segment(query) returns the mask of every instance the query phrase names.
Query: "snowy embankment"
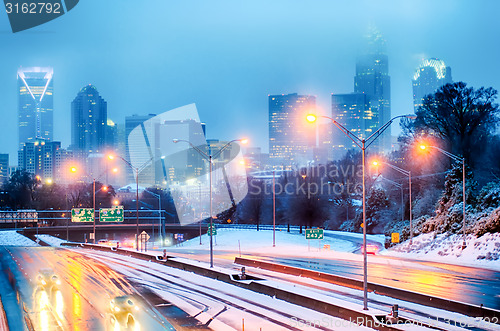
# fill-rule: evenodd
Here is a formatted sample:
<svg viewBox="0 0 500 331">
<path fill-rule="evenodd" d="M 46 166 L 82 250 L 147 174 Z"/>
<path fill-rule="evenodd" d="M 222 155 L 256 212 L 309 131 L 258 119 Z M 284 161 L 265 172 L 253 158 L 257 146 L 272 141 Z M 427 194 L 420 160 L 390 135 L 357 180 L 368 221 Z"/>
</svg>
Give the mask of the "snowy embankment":
<svg viewBox="0 0 500 331">
<path fill-rule="evenodd" d="M 41 234 L 36 236 L 38 239 L 46 243 L 51 246 L 56 247 L 60 247 L 62 242 L 63 243 L 67 242 L 68 241 L 59 238 L 44 234 Z"/>
<path fill-rule="evenodd" d="M 4 231 L 0 231 L 0 246 L 29 246 L 27 247 L 39 246 L 39 245 L 28 238 L 18 233 L 17 231 L 13 230 L 6 230 Z"/>
<path fill-rule="evenodd" d="M 352 242 L 343 238 L 341 239 L 325 235 L 324 240 L 306 240 L 304 233 L 280 231 L 275 231 L 275 245 L 273 248 L 273 231 L 269 230 L 264 230 L 258 231 L 250 229 L 239 229 L 223 228 L 217 230 L 217 234 L 212 241 L 218 250 L 224 250 L 236 252 L 241 252 L 242 254 L 259 253 L 267 253 L 271 252 L 277 255 L 292 255 L 297 256 L 310 255 L 310 252 L 316 252 L 320 251 L 326 253 L 329 251 L 344 252 L 349 253 L 355 251 L 358 247 Z M 206 234 L 202 236 L 202 246 L 198 237 L 184 242 L 168 248 L 170 252 L 172 250 L 199 249 L 207 249 L 209 242 L 209 238 Z M 380 238 L 374 236 L 369 239 L 379 242 Z M 333 233 L 333 231 L 325 231 L 325 234 L 329 233 Z"/>
<path fill-rule="evenodd" d="M 466 239 L 466 248 L 462 250 L 463 240 L 463 235 L 457 234 L 437 234 L 433 232 L 420 235 L 414 238 L 411 246 L 408 240 L 402 243 L 382 252 L 383 255 L 439 262 L 451 264 L 455 264 L 500 270 L 500 233 L 487 233 L 478 238 L 473 235 L 468 235 Z"/>
</svg>

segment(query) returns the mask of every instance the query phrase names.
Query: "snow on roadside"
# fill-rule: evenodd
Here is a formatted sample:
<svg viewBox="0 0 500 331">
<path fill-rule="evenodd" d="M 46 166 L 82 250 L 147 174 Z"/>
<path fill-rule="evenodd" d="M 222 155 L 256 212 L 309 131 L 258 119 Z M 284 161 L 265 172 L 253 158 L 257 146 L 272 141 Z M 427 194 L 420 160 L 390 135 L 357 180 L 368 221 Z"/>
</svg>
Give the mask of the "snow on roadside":
<svg viewBox="0 0 500 331">
<path fill-rule="evenodd" d="M 61 243 L 66 243 L 67 241 L 53 236 L 44 234 L 41 234 L 36 236 L 38 238 L 42 241 L 54 247 L 60 247 L 61 245 Z"/>
<path fill-rule="evenodd" d="M 285 231 L 275 231 L 276 239 L 276 247 L 273 247 L 273 231 L 267 230 L 263 230 L 259 231 L 247 229 L 237 229 L 223 228 L 217 230 L 217 234 L 214 238 L 214 242 L 219 250 L 231 250 L 236 252 L 241 249 L 241 253 L 258 252 L 265 253 L 272 249 L 273 253 L 282 254 L 294 254 L 322 250 L 324 249 L 324 245 L 330 245 L 330 249 L 340 252 L 352 252 L 356 247 L 349 241 L 336 238 L 326 237 L 322 241 L 314 240 L 309 241 L 305 239 L 305 234 L 293 233 L 289 233 Z M 203 247 L 199 243 L 199 237 L 186 241 L 180 244 L 169 248 L 180 249 L 206 248 L 206 244 L 209 242 L 209 238 L 206 234 L 202 236 Z"/>
<path fill-rule="evenodd" d="M 217 280 L 205 277 L 197 274 L 134 258 L 106 252 L 94 251 L 90 252 L 86 251 L 82 254 L 98 259 L 112 268 L 116 271 L 128 276 L 130 280 L 134 280 L 147 286 L 164 299 L 172 303 L 204 323 L 214 316 L 215 320 L 238 329 L 244 317 L 246 327 L 251 330 L 256 330 L 260 328 L 267 330 L 287 330 L 293 327 L 305 330 L 315 330 L 320 325 L 325 329 L 343 329 L 372 330 L 338 318 L 267 295 L 258 293 Z M 321 294 L 303 286 L 267 280 L 261 282 L 295 293 L 300 293 L 306 296 L 318 298 L 333 304 L 359 310 L 363 309 L 361 303 L 353 303 L 341 298 L 330 297 L 325 293 Z M 266 316 L 282 323 L 282 327 L 258 316 Z M 232 273 L 230 269 L 215 267 L 217 271 Z M 230 301 L 234 306 L 224 304 L 220 299 Z M 219 330 L 212 321 L 209 326 Z M 373 309 L 372 313 L 379 312 Z M 198 290 L 194 292 L 189 288 Z M 199 294 L 204 292 L 207 296 Z M 203 315 L 205 311 L 209 316 Z M 205 267 L 209 266 L 204 262 Z"/>
<path fill-rule="evenodd" d="M 433 232 L 419 235 L 413 238 L 413 244 L 409 245 L 409 240 L 402 243 L 382 252 L 382 255 L 408 258 L 446 263 L 458 264 L 466 266 L 471 266 L 491 269 L 500 270 L 500 233 L 487 233 L 478 238 L 473 235 L 466 236 L 466 248 L 462 250 L 463 238 L 462 234 L 438 234 Z"/>
<path fill-rule="evenodd" d="M 28 238 L 20 234 L 15 230 L 8 230 L 4 231 L 0 231 L 0 246 L 29 246 L 27 247 L 39 246 L 39 245 Z"/>
</svg>

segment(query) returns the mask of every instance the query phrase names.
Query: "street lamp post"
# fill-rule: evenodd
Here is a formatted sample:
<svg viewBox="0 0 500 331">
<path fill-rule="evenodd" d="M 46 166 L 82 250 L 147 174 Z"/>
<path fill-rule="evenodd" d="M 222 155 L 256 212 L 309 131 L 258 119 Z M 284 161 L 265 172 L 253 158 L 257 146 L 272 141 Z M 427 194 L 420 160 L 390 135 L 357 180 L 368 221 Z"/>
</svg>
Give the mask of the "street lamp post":
<svg viewBox="0 0 500 331">
<path fill-rule="evenodd" d="M 423 145 L 419 145 L 422 150 L 425 150 L 427 147 L 435 149 L 453 160 L 457 162 L 461 162 L 462 164 L 462 175 L 463 205 L 463 244 L 462 249 L 465 249 L 467 245 L 466 242 L 466 202 L 465 179 L 465 159 L 464 157 L 460 157 L 444 150 L 436 146 Z"/>
<path fill-rule="evenodd" d="M 96 218 L 95 214 L 96 210 L 96 193 L 97 193 L 102 190 L 108 191 L 107 190 L 107 186 L 103 186 L 96 192 L 95 184 L 96 182 L 96 178 L 93 178 L 93 244 L 95 244 L 96 238 Z"/>
<path fill-rule="evenodd" d="M 238 139 L 232 140 L 226 144 L 214 155 L 212 155 L 211 148 L 209 153 L 204 152 L 199 148 L 191 143 L 190 141 L 181 139 L 173 139 L 173 143 L 183 142 L 187 143 L 204 158 L 208 161 L 209 165 L 209 185 L 210 191 L 209 195 L 210 203 L 210 227 L 209 232 L 210 236 L 210 268 L 213 268 L 213 218 L 212 195 L 212 175 L 213 159 L 218 157 L 222 152 L 234 142 L 238 141 L 244 144 L 247 142 L 247 139 Z"/>
<path fill-rule="evenodd" d="M 392 118 L 367 138 L 360 138 L 354 134 L 331 117 L 321 116 L 328 119 L 351 140 L 352 140 L 354 144 L 362 150 L 362 195 L 363 199 L 362 203 L 363 215 L 363 288 L 364 295 L 363 306 L 363 310 L 368 310 L 367 297 L 367 261 L 366 238 L 366 195 L 365 172 L 366 165 L 365 162 L 365 151 L 392 123 L 395 119 L 404 117 L 414 119 L 416 115 L 401 115 Z M 305 118 L 310 122 L 314 122 L 318 119 L 316 115 L 310 114 Z"/>
<path fill-rule="evenodd" d="M 275 247 L 275 211 L 276 207 L 275 194 L 275 170 L 273 170 L 273 247 Z"/>
<path fill-rule="evenodd" d="M 403 185 L 401 184 L 384 177 L 379 174 L 380 178 L 390 183 L 395 186 L 401 190 L 401 212 L 402 222 L 404 222 L 404 200 Z"/>
<path fill-rule="evenodd" d="M 157 198 L 158 198 L 158 202 L 159 206 L 158 208 L 159 216 L 159 220 L 158 231 L 160 238 L 163 244 L 163 238 L 162 236 L 160 227 L 162 222 L 161 223 L 162 218 L 161 213 L 161 195 L 159 194 L 154 193 L 146 189 L 144 190 Z M 153 225 L 153 242 L 154 240 L 154 223 Z"/>
<path fill-rule="evenodd" d="M 151 160 L 153 160 L 154 156 L 145 162 L 139 167 L 135 167 L 128 161 L 122 157 L 117 155 L 116 156 L 123 161 L 135 172 L 136 188 L 136 249 L 138 252 L 139 248 L 139 244 L 138 246 L 139 240 L 139 193 L 138 188 L 139 178 L 138 176 L 140 171 L 141 171 L 148 165 Z M 108 158 L 111 160 L 115 157 L 114 155 L 108 155 Z"/>
<path fill-rule="evenodd" d="M 412 245 L 413 234 L 412 217 L 412 182 L 411 171 L 407 170 L 405 170 L 389 163 L 381 161 L 377 161 L 373 163 L 380 163 L 386 165 L 391 168 L 397 171 L 406 176 L 408 176 L 409 180 L 409 212 L 410 232 L 410 245 Z"/>
</svg>

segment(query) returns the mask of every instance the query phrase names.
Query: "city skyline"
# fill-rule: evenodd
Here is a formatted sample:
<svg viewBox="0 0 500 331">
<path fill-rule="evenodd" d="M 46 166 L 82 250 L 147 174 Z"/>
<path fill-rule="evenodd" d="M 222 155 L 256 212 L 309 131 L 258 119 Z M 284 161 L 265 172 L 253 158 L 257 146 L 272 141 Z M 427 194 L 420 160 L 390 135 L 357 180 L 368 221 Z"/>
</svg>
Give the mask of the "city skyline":
<svg viewBox="0 0 500 331">
<path fill-rule="evenodd" d="M 454 71 L 454 81 L 462 80 L 475 87 L 486 86 L 498 87 L 499 70 L 493 64 L 499 52 L 495 45 L 488 51 L 478 53 L 473 50 L 488 44 L 495 30 L 487 28 L 487 19 L 494 9 L 452 2 L 393 5 L 391 9 L 382 3 L 377 6 L 361 1 L 368 10 L 359 12 L 355 6 L 321 1 L 307 6 L 298 2 L 285 8 L 280 1 L 269 5 L 269 11 L 264 12 L 251 5 L 237 5 L 218 0 L 208 7 L 202 5 L 188 12 L 187 5 L 165 5 L 158 2 L 153 3 L 167 11 L 167 21 L 162 23 L 163 38 L 147 23 L 135 24 L 133 20 L 125 27 L 119 27 L 119 20 L 133 18 L 132 8 L 123 8 L 123 14 L 115 14 L 88 29 L 95 32 L 101 30 L 103 35 L 127 33 L 130 39 L 125 42 L 108 42 L 99 36 L 94 42 L 102 47 L 86 49 L 91 33 L 79 30 L 90 15 L 103 16 L 90 9 L 97 3 L 90 1 L 78 6 L 68 15 L 26 32 L 1 37 L 10 53 L 1 56 L 0 81 L 5 88 L 1 92 L 3 121 L 0 125 L 0 137 L 5 143 L 1 153 L 10 153 L 11 163 L 15 162 L 17 149 L 14 128 L 17 104 L 12 77 L 20 66 L 52 66 L 57 79 L 54 85 L 54 140 L 61 141 L 64 148 L 70 144 L 70 102 L 81 86 L 91 83 L 96 85 L 109 103 L 109 119 L 122 126 L 126 115 L 155 113 L 194 102 L 199 106 L 201 120 L 207 123 L 207 138 L 224 139 L 238 135 L 248 136 L 253 146 L 260 146 L 267 153 L 267 95 L 295 93 L 317 96 L 318 108 L 329 114 L 331 93 L 349 93 L 352 89 L 352 79 L 360 42 L 369 22 L 373 22 L 387 41 L 392 88 L 392 115 L 412 112 L 413 105 L 411 77 L 423 58 L 436 57 L 444 60 Z M 465 33 L 474 33 L 479 36 L 458 54 L 454 46 Z M 483 15 L 485 19 L 472 25 L 466 22 L 454 30 L 449 28 L 466 15 Z M 189 18 L 197 22 L 191 29 L 175 29 Z M 298 36 L 304 44 L 298 49 L 289 43 Z M 346 22 L 356 14 L 365 25 Z M 129 45 L 141 45 L 141 38 L 148 39 L 148 46 L 143 49 Z M 6 17 L 0 21 L 0 29 L 8 30 Z M 339 18 L 330 22 L 328 12 L 338 13 Z M 222 33 L 225 24 L 230 24 L 234 31 Z M 152 37 L 166 42 L 149 43 Z M 175 11 L 183 13 L 177 18 L 170 14 Z M 136 15 L 143 15 L 145 8 L 139 8 Z M 488 63 L 492 70 L 480 70 Z M 208 31 L 199 35 L 201 25 Z M 205 26 L 217 18 L 217 24 Z M 223 6 L 225 14 L 217 14 Z M 209 10 L 210 17 L 206 17 L 204 10 Z M 446 18 L 438 13 L 447 11 Z M 18 37 L 27 42 L 19 44 Z M 112 12 L 108 4 L 102 5 Z M 399 132 L 396 125 L 392 133 Z M 272 15 L 278 11 L 283 15 Z"/>
</svg>

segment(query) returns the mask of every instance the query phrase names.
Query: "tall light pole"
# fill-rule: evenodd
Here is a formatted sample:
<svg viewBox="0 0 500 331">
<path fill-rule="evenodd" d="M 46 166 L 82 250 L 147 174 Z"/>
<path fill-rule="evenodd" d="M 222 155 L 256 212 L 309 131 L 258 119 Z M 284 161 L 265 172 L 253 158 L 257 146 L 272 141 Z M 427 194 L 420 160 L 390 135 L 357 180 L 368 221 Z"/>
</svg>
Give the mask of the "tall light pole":
<svg viewBox="0 0 500 331">
<path fill-rule="evenodd" d="M 275 170 L 273 170 L 273 207 L 273 247 L 275 247 L 275 212 L 276 208 L 275 191 Z"/>
<path fill-rule="evenodd" d="M 408 176 L 409 180 L 409 212 L 410 232 L 410 245 L 412 245 L 413 234 L 412 219 L 412 182 L 411 171 L 407 170 L 405 170 L 389 163 L 381 161 L 375 161 L 373 165 L 377 165 L 378 163 L 386 165 L 391 168 L 406 176 Z"/>
<path fill-rule="evenodd" d="M 238 139 L 232 140 L 226 144 L 216 153 L 213 156 L 210 148 L 208 154 L 190 142 L 191 141 L 180 139 L 173 139 L 173 143 L 183 142 L 187 143 L 196 151 L 206 160 L 208 161 L 209 165 L 209 184 L 210 192 L 209 196 L 210 202 L 210 247 L 210 268 L 213 268 L 213 219 L 212 196 L 212 175 L 213 159 L 218 157 L 222 152 L 234 142 L 240 142 L 245 145 L 248 141 L 247 139 Z"/>
<path fill-rule="evenodd" d="M 158 233 L 160 234 L 160 229 L 162 217 L 161 216 L 161 195 L 159 194 L 157 194 L 146 189 L 143 190 L 148 193 L 149 193 L 157 198 L 158 198 L 158 202 L 159 206 L 158 208 L 159 216 L 159 222 Z M 153 225 L 153 242 L 154 240 L 154 223 Z M 161 240 L 163 243 L 163 237 L 160 235 Z M 160 189 L 161 191 L 161 188 Z"/>
<path fill-rule="evenodd" d="M 466 202 L 465 179 L 465 159 L 464 157 L 460 157 L 444 150 L 436 146 L 432 146 L 421 144 L 420 147 L 421 150 L 425 150 L 427 148 L 432 148 L 438 151 L 447 156 L 453 160 L 457 162 L 461 162 L 462 164 L 462 180 L 463 200 L 463 244 L 462 249 L 465 249 L 467 245 L 466 242 Z"/>
<path fill-rule="evenodd" d="M 392 123 L 395 119 L 404 117 L 407 118 L 415 119 L 416 115 L 401 115 L 392 118 L 367 138 L 360 138 L 354 134 L 331 117 L 323 116 L 319 116 L 328 119 L 351 140 L 352 140 L 354 144 L 362 150 L 362 195 L 363 199 L 362 203 L 363 215 L 363 282 L 364 301 L 363 299 L 364 310 L 368 310 L 367 297 L 367 261 L 366 238 L 366 196 L 365 173 L 366 164 L 365 163 L 365 151 Z M 314 122 L 317 120 L 317 115 L 310 114 L 306 116 L 307 121 Z"/>
<path fill-rule="evenodd" d="M 93 244 L 95 244 L 96 238 L 96 218 L 95 214 L 96 210 L 96 193 L 97 193 L 102 190 L 107 191 L 108 189 L 109 188 L 105 185 L 101 186 L 101 188 L 96 192 L 95 184 L 96 182 L 96 178 L 93 178 Z"/>
<path fill-rule="evenodd" d="M 402 222 L 404 222 L 404 202 L 403 185 L 401 184 L 384 177 L 379 175 L 381 179 L 386 181 L 397 187 L 401 190 L 401 212 Z"/>
<path fill-rule="evenodd" d="M 136 249 L 138 252 L 139 248 L 139 244 L 138 246 L 139 240 L 139 193 L 138 186 L 139 180 L 138 176 L 140 171 L 144 170 L 145 167 L 153 160 L 154 156 L 145 162 L 139 167 L 135 167 L 128 161 L 122 157 L 117 155 L 115 156 L 126 163 L 135 173 L 136 187 Z M 115 155 L 108 155 L 108 159 L 112 160 L 114 159 Z"/>
</svg>

